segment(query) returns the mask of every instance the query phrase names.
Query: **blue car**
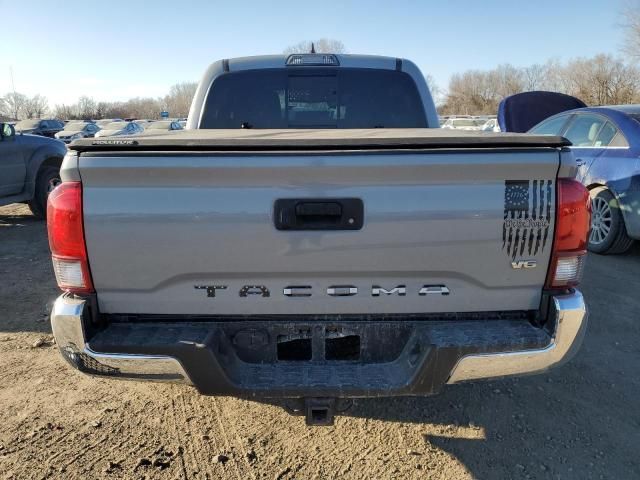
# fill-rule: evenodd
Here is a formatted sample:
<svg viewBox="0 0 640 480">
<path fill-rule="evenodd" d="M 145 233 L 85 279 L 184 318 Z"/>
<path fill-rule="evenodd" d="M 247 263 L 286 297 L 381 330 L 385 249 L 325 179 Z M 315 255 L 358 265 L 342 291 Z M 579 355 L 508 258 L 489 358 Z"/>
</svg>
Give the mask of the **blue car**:
<svg viewBox="0 0 640 480">
<path fill-rule="evenodd" d="M 640 239 L 640 105 L 626 105 L 622 106 L 586 107 L 563 111 L 547 118 L 528 130 L 532 133 L 564 136 L 573 144 L 571 148 L 578 166 L 577 178 L 590 190 L 592 202 L 592 226 L 589 239 L 589 250 L 601 254 L 613 254 L 626 252 L 636 239 Z M 544 94 L 545 100 L 549 100 L 549 92 L 529 92 L 529 100 L 535 100 L 535 93 Z M 565 100 L 564 95 L 557 94 L 559 102 L 553 105 L 559 109 L 558 104 Z M 505 110 L 501 104 L 503 119 Z M 519 109 L 521 116 L 525 110 Z"/>
</svg>

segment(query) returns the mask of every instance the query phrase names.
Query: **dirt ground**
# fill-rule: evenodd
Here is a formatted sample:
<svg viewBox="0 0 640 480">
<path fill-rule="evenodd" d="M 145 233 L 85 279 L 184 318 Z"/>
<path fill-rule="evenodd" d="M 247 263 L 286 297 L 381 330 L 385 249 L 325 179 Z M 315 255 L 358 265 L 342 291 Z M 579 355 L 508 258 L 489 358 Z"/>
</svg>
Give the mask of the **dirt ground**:
<svg viewBox="0 0 640 480">
<path fill-rule="evenodd" d="M 306 427 L 302 418 L 290 416 L 278 407 L 234 398 L 201 397 L 190 387 L 96 379 L 79 374 L 64 363 L 52 341 L 47 312 L 58 293 L 52 273 L 44 223 L 33 218 L 23 204 L 0 208 L 0 479 L 26 478 L 105 479 L 245 479 L 368 478 L 500 479 L 504 478 L 559 479 L 640 479 L 640 248 L 636 246 L 628 255 L 610 257 L 590 256 L 583 288 L 592 316 L 583 348 L 572 362 L 544 376 L 449 387 L 439 396 L 360 401 L 332 427 Z"/>
</svg>

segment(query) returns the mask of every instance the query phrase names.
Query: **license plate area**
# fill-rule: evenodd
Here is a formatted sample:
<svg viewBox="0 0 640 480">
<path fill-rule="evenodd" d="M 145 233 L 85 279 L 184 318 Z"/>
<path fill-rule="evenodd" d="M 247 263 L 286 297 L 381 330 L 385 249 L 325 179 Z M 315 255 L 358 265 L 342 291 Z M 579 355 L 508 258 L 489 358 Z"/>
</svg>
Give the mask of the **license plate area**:
<svg viewBox="0 0 640 480">
<path fill-rule="evenodd" d="M 359 322 L 352 323 L 288 324 L 252 326 L 248 325 L 237 329 L 226 329 L 225 333 L 237 356 L 246 363 L 303 362 L 316 363 L 343 362 L 383 363 L 395 360 L 402 352 L 413 330 L 412 326 L 389 323 L 366 324 Z"/>
</svg>

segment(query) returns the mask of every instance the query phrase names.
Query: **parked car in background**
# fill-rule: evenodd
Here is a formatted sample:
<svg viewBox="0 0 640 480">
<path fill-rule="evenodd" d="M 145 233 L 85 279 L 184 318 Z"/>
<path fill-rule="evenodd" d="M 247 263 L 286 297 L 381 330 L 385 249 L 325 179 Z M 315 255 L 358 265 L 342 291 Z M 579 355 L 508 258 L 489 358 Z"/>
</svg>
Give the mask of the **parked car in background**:
<svg viewBox="0 0 640 480">
<path fill-rule="evenodd" d="M 500 127 L 496 118 L 492 118 L 487 120 L 486 121 L 480 128 L 482 131 L 495 132 L 499 132 L 501 131 Z"/>
<path fill-rule="evenodd" d="M 145 125 L 145 133 L 158 133 L 162 132 L 179 130 L 183 130 L 183 126 L 177 121 L 156 121 Z"/>
<path fill-rule="evenodd" d="M 563 94 L 551 92 L 529 92 L 505 98 L 499 108 L 500 123 L 509 131 L 516 131 L 520 128 L 538 124 L 528 129 L 529 133 L 566 137 L 572 144 L 571 149 L 575 157 L 578 169 L 577 178 L 589 189 L 592 205 L 592 217 L 588 248 L 595 253 L 608 254 L 623 253 L 630 248 L 634 240 L 640 239 L 640 105 L 588 107 L 579 99 Z M 546 113 L 547 117 L 540 117 L 541 113 Z"/>
<path fill-rule="evenodd" d="M 15 131 L 19 134 L 31 134 L 54 138 L 55 134 L 63 130 L 65 125 L 61 120 L 51 119 L 29 119 L 27 120 L 22 120 L 15 125 Z"/>
<path fill-rule="evenodd" d="M 27 135 L 16 135 L 15 130 L 11 125 L 4 123 L 0 125 L 0 205 L 22 202 L 27 204 L 34 215 L 40 218 L 46 217 L 46 204 L 48 195 L 60 182 L 60 166 L 67 149 L 62 142 L 41 136 Z"/>
<path fill-rule="evenodd" d="M 71 121 L 66 124 L 63 130 L 55 134 L 55 138 L 61 140 L 65 143 L 69 143 L 74 140 L 82 138 L 89 138 L 94 137 L 96 133 L 100 130 L 100 127 L 94 123 L 87 121 Z"/>
<path fill-rule="evenodd" d="M 103 128 L 111 123 L 119 122 L 123 122 L 124 120 L 117 118 L 113 118 L 115 119 L 104 119 L 98 120 L 95 122 L 101 129 Z"/>
<path fill-rule="evenodd" d="M 628 250 L 635 239 L 640 239 L 640 105 L 626 105 L 628 106 L 589 107 L 558 114 L 542 122 L 530 130 L 531 133 L 555 135 L 561 135 L 571 141 L 578 168 L 577 179 L 589 188 L 592 201 L 592 217 L 589 247 L 592 252 L 609 254 L 622 253 Z"/>
<path fill-rule="evenodd" d="M 470 130 L 480 130 L 480 129 L 484 122 L 480 119 L 468 118 L 449 118 L 441 127 L 447 129 Z"/>
<path fill-rule="evenodd" d="M 129 122 L 115 121 L 107 125 L 102 129 L 95 134 L 95 137 L 117 136 L 128 135 L 135 135 L 144 132 L 144 128 L 138 124 L 134 122 Z"/>
</svg>

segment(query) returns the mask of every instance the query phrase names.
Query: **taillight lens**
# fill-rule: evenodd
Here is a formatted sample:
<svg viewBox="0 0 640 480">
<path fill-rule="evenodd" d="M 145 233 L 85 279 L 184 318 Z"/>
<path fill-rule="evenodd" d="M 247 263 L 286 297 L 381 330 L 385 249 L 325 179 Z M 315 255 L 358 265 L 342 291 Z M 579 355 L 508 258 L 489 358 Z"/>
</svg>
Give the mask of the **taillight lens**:
<svg viewBox="0 0 640 480">
<path fill-rule="evenodd" d="M 567 288 L 577 285 L 581 279 L 586 258 L 588 237 L 591 217 L 591 204 L 588 190 L 578 181 L 570 179 L 559 179 L 557 186 L 558 196 L 558 205 L 556 217 L 555 234 L 550 267 L 547 282 L 547 288 Z"/>
<path fill-rule="evenodd" d="M 90 293 L 94 291 L 88 264 L 87 254 L 84 236 L 82 204 L 82 187 L 80 182 L 63 182 L 51 192 L 48 198 L 47 213 L 47 222 L 49 243 L 52 254 L 53 266 L 58 286 L 63 290 L 75 293 Z"/>
</svg>

